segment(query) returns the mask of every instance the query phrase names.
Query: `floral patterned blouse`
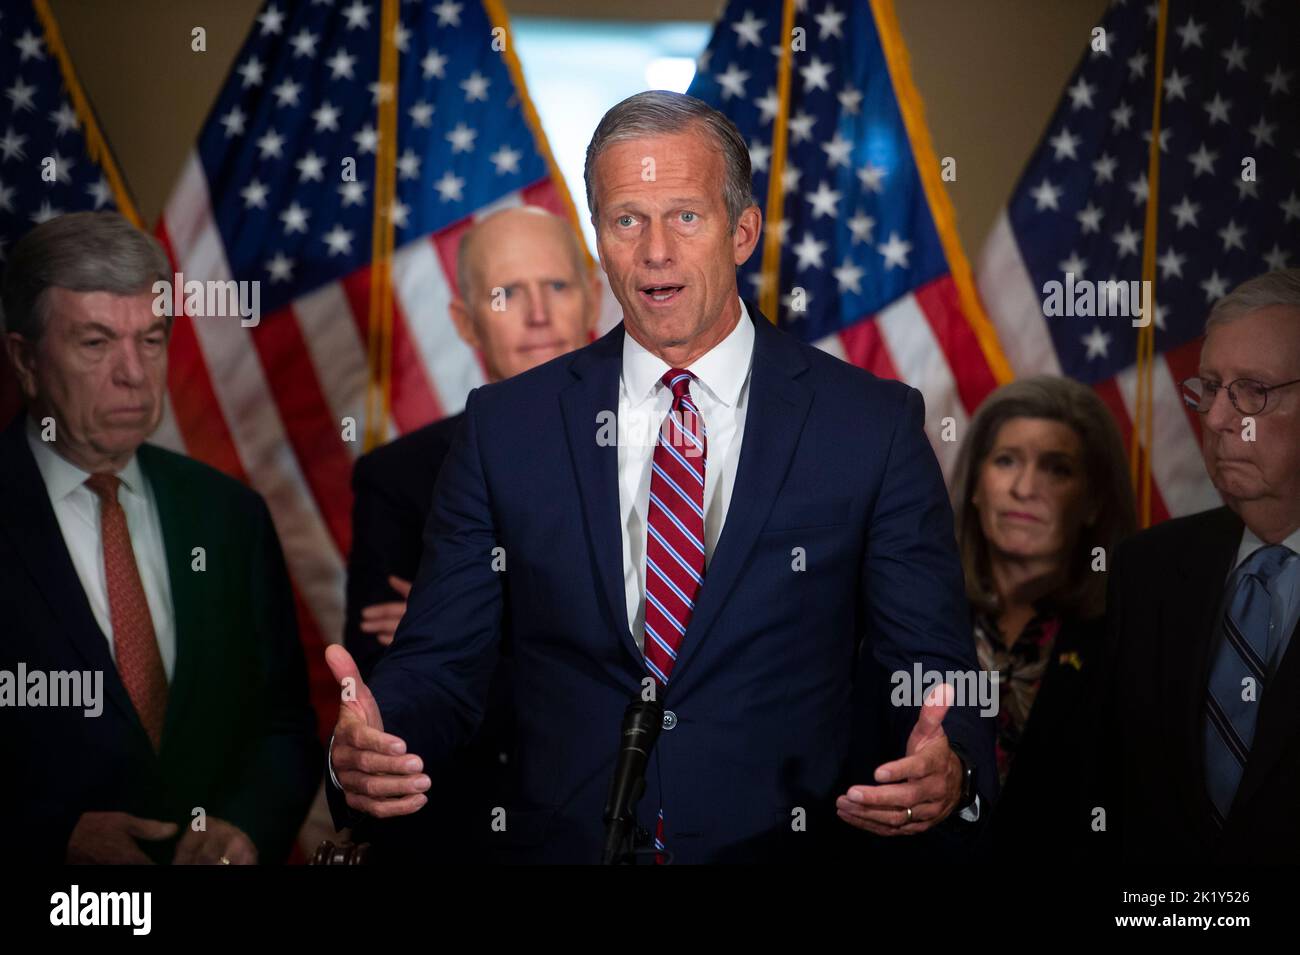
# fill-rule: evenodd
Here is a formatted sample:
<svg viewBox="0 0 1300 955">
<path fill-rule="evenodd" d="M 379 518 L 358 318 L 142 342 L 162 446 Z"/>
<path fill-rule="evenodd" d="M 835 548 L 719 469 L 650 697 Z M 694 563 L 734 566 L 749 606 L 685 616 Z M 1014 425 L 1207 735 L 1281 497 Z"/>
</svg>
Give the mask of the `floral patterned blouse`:
<svg viewBox="0 0 1300 955">
<path fill-rule="evenodd" d="M 1059 617 L 1039 612 L 1031 619 L 1013 645 L 1008 648 L 994 618 L 984 612 L 975 614 L 974 627 L 977 653 L 981 669 L 998 674 L 999 708 L 997 718 L 996 755 L 1000 784 L 1005 785 L 1011 762 L 1015 755 L 1044 675 L 1051 661 L 1054 646 L 1061 622 Z"/>
</svg>

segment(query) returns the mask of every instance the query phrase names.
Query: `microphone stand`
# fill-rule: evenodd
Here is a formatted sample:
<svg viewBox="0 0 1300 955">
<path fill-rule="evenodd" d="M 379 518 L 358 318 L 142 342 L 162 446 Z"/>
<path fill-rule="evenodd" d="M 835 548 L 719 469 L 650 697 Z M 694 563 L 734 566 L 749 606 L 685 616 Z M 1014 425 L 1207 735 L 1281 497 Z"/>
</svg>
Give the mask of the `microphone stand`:
<svg viewBox="0 0 1300 955">
<path fill-rule="evenodd" d="M 636 843 L 637 830 L 636 807 L 646 788 L 645 771 L 652 751 L 662 726 L 664 706 L 656 701 L 644 701 L 638 696 L 628 705 L 623 718 L 619 752 L 604 813 L 605 837 L 601 865 L 635 865 L 638 847 Z"/>
</svg>

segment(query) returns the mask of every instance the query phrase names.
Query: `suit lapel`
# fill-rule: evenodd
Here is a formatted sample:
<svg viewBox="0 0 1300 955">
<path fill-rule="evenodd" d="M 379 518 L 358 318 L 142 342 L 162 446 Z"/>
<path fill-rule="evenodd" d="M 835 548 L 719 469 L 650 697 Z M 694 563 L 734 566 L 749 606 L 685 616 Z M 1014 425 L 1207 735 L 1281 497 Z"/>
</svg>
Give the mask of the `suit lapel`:
<svg viewBox="0 0 1300 955">
<path fill-rule="evenodd" d="M 569 369 L 576 380 L 560 393 L 560 402 L 595 567 L 614 630 L 639 667 L 644 666 L 628 623 L 623 575 L 622 529 L 620 522 L 617 441 L 598 442 L 598 432 L 604 420 L 602 413 L 616 417 L 619 406 L 619 384 L 622 358 L 623 328 L 621 324 L 595 343 L 575 354 Z"/>
<path fill-rule="evenodd" d="M 0 529 L 8 534 L 16 552 L 26 555 L 28 574 L 59 625 L 58 635 L 66 639 L 86 669 L 103 672 L 106 692 L 111 702 L 144 733 L 134 708 L 120 680 L 107 638 L 95 619 L 66 546 L 43 481 L 25 437 L 26 413 L 21 412 L 0 437 L 0 480 L 6 488 L 0 495 Z"/>
<path fill-rule="evenodd" d="M 210 543 L 200 531 L 199 517 L 203 509 L 180 499 L 178 481 L 174 479 L 166 455 L 152 446 L 142 445 L 137 455 L 153 494 L 164 544 L 169 587 L 171 596 L 176 654 L 174 671 L 169 687 L 162 745 L 167 745 L 187 704 L 195 695 L 189 688 L 198 673 L 203 672 L 203 656 L 207 642 L 202 638 L 205 619 L 199 610 L 204 604 L 198 589 L 207 574 L 219 574 L 221 570 L 211 551 Z M 208 568 L 201 577 L 191 569 L 193 547 L 207 544 Z"/>
<path fill-rule="evenodd" d="M 711 559 L 673 669 L 672 679 L 675 683 L 697 652 L 739 577 L 783 483 L 812 400 L 812 391 L 797 378 L 808 366 L 794 339 L 778 331 L 754 307 L 749 308 L 756 330 L 747 411 L 734 488 L 720 538 Z"/>
<path fill-rule="evenodd" d="M 1199 819 L 1205 790 L 1204 743 L 1204 715 L 1209 673 L 1226 580 L 1240 542 L 1242 523 L 1232 511 L 1225 507 L 1210 512 L 1206 517 L 1207 525 L 1192 546 L 1182 547 L 1178 553 L 1178 564 L 1185 587 L 1175 594 L 1166 609 L 1167 625 L 1161 628 L 1172 643 L 1166 656 L 1170 664 L 1173 684 L 1181 689 L 1183 740 L 1187 765 L 1193 768 L 1189 796 L 1195 807 L 1194 815 Z"/>
</svg>

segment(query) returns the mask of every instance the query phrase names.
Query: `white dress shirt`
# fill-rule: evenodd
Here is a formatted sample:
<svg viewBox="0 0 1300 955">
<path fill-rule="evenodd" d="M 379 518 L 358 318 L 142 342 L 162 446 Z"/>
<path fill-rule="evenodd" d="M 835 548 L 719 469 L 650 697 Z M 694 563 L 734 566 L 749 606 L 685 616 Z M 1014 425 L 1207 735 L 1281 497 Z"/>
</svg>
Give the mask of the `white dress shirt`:
<svg viewBox="0 0 1300 955">
<path fill-rule="evenodd" d="M 625 333 L 618 410 L 618 457 L 620 520 L 626 602 L 629 625 L 639 648 L 644 648 L 645 562 L 651 467 L 658 432 L 673 402 L 672 391 L 659 380 L 671 367 Z M 706 570 L 723 527 L 733 490 L 745 422 L 755 330 L 742 300 L 740 320 L 727 337 L 687 367 L 697 378 L 688 386 L 707 432 L 704 497 Z"/>
<path fill-rule="evenodd" d="M 1286 651 L 1292 634 L 1300 620 L 1300 556 L 1293 556 L 1288 558 L 1270 586 L 1272 605 L 1272 620 L 1282 622 L 1281 630 L 1271 634 L 1268 643 L 1268 668 L 1274 673 Z M 1246 526 L 1243 534 L 1236 561 L 1229 575 L 1229 582 L 1237 569 L 1250 555 L 1266 544 Z M 1296 555 L 1300 555 L 1300 528 L 1280 543 L 1292 550 Z"/>
<path fill-rule="evenodd" d="M 113 652 L 113 634 L 104 563 L 98 496 L 84 484 L 91 475 L 59 455 L 51 443 L 41 440 L 39 426 L 28 417 L 27 438 L 62 533 L 63 539 L 92 611 Z M 174 617 L 161 523 L 154 495 L 134 454 L 118 475 L 121 483 L 117 497 L 124 511 L 132 545 L 168 681 L 173 680 L 176 652 Z"/>
</svg>

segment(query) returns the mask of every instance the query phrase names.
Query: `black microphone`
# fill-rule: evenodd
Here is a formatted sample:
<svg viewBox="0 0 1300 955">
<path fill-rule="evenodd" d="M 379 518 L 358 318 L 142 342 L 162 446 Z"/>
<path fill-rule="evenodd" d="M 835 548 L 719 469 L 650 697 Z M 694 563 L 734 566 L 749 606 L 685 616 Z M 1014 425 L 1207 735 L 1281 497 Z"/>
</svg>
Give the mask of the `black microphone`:
<svg viewBox="0 0 1300 955">
<path fill-rule="evenodd" d="M 664 710 L 660 702 L 643 700 L 638 697 L 629 704 L 623 717 L 619 752 L 604 813 L 606 836 L 602 865 L 611 865 L 632 861 L 632 836 L 636 827 L 635 808 L 645 789 L 645 773 L 649 758 L 662 727 Z"/>
</svg>

